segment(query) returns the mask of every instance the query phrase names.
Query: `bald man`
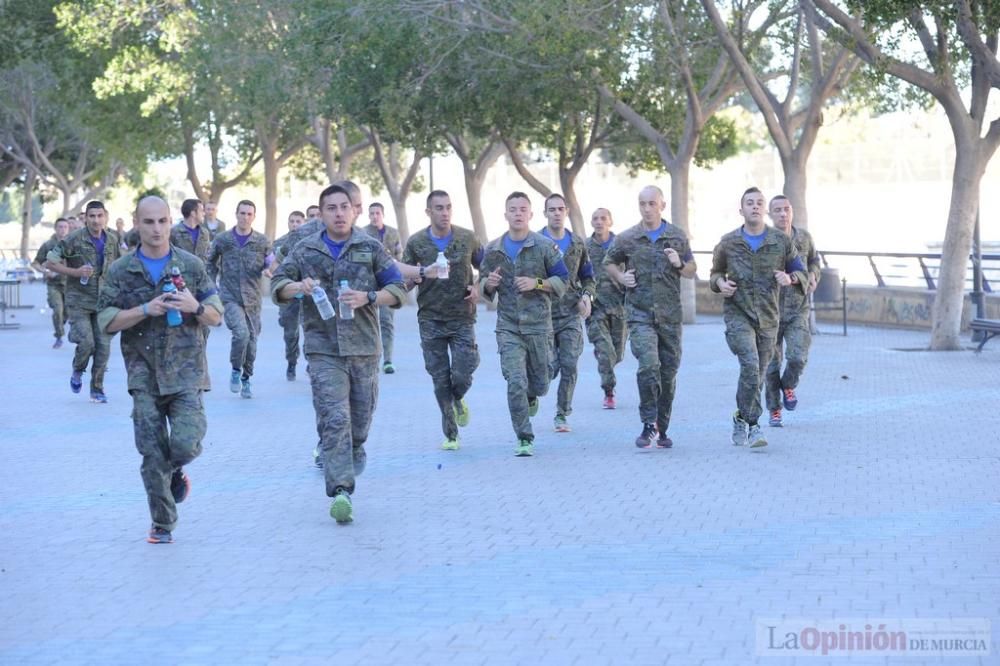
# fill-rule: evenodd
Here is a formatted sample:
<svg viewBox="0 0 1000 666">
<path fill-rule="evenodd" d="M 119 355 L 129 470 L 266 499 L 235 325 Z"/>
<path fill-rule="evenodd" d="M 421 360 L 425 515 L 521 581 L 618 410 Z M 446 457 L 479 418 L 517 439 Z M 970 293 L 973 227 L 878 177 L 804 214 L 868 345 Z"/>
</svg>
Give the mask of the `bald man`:
<svg viewBox="0 0 1000 666">
<path fill-rule="evenodd" d="M 603 262 L 608 274 L 626 289 L 625 307 L 632 352 L 638 362 L 637 381 L 640 399 L 639 412 L 644 429 L 635 441 L 636 447 L 668 449 L 674 445 L 667 432 L 669 426 L 681 353 L 682 314 L 680 299 L 680 278 L 693 278 L 697 269 L 686 235 L 682 229 L 666 221 L 662 216 L 665 206 L 664 194 L 657 186 L 647 186 L 640 193 L 638 199 L 641 223 L 621 233 L 604 256 Z"/>
<path fill-rule="evenodd" d="M 199 257 L 170 244 L 171 216 L 168 205 L 159 197 L 144 197 L 137 206 L 136 223 L 141 242 L 135 251 L 117 260 L 110 267 L 98 298 L 98 322 L 102 331 L 110 335 L 122 331 L 121 349 L 128 375 L 128 390 L 132 398 L 135 445 L 142 456 L 141 472 L 152 520 L 147 542 L 155 544 L 170 544 L 178 516 L 176 506 L 187 498 L 191 484 L 183 468 L 200 454 L 207 425 L 201 393 L 210 389 L 205 352 L 206 338 L 204 327 L 220 325 L 224 309 L 216 289 Z M 164 293 L 175 267 L 179 270 L 184 287 L 172 293 Z M 172 326 L 167 315 L 171 312 L 180 313 L 180 322 Z"/>
</svg>

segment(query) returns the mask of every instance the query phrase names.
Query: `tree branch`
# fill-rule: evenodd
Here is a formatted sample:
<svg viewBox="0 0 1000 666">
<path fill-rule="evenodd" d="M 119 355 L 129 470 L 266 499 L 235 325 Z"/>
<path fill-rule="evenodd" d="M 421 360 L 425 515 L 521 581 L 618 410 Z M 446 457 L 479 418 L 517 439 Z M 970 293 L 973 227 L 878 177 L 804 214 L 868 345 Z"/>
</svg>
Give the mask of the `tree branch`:
<svg viewBox="0 0 1000 666">
<path fill-rule="evenodd" d="M 505 137 L 502 140 L 505 146 L 515 168 L 521 177 L 528 182 L 530 186 L 544 196 L 548 196 L 553 192 L 548 187 L 534 176 L 527 168 L 523 161 L 517 148 L 510 140 Z"/>
</svg>

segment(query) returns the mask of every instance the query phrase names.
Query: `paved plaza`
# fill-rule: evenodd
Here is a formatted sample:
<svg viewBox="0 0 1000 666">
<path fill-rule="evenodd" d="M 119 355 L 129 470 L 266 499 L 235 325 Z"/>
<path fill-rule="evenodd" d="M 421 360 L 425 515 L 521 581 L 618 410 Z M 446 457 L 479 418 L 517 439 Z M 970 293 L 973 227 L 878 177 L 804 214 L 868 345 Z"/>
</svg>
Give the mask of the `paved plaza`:
<svg viewBox="0 0 1000 666">
<path fill-rule="evenodd" d="M 848 336 L 816 336 L 795 412 L 786 412 L 784 429 L 765 428 L 771 445 L 758 453 L 729 444 L 738 366 L 726 346 L 720 317 L 705 317 L 686 329 L 669 450 L 639 451 L 635 362 L 630 353 L 619 369 L 618 410 L 605 412 L 590 345 L 584 350 L 569 434 L 553 433 L 555 383 L 535 419 L 536 457 L 516 458 L 493 330 L 495 315 L 481 308 L 477 330 L 482 360 L 468 399 L 473 417 L 458 452 L 440 451 L 439 416 L 419 347 L 414 306 L 396 313 L 396 375 L 382 377 L 365 472 L 355 491 L 355 524 L 340 527 L 330 518 L 321 473 L 311 462 L 317 434 L 304 360 L 295 383 L 287 383 L 276 307 L 266 302 L 252 401 L 228 392 L 228 329 L 213 329 L 208 344 L 214 390 L 205 396 L 209 427 L 202 456 L 187 468 L 193 487 L 170 546 L 146 544 L 149 519 L 133 437 L 123 364 L 116 336 L 106 382 L 109 405 L 96 405 L 68 390 L 72 344 L 54 351 L 42 285 L 24 287 L 21 300 L 37 306 L 14 313 L 22 328 L 0 332 L 0 664 L 645 664 L 1000 663 L 1000 340 L 982 352 L 925 353 L 928 333 L 854 327 Z M 992 623 L 985 657 L 880 656 L 781 658 L 755 635 L 763 618 L 797 621 L 966 619 Z"/>
</svg>

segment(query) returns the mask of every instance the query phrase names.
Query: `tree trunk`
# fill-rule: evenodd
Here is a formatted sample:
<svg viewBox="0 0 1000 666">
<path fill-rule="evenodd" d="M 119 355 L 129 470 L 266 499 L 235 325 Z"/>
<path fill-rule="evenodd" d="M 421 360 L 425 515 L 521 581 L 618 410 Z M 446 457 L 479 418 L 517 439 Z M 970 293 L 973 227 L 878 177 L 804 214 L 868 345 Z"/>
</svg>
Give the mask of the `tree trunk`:
<svg viewBox="0 0 1000 666">
<path fill-rule="evenodd" d="M 27 169 L 24 185 L 24 198 L 22 206 L 22 228 L 20 248 L 20 253 L 22 258 L 30 261 L 29 250 L 29 245 L 30 231 L 33 215 L 33 202 L 32 198 L 36 183 L 37 175 L 33 170 Z"/>
<path fill-rule="evenodd" d="M 931 350 L 941 351 L 961 349 L 960 336 L 968 259 L 971 250 L 973 229 L 979 205 L 981 181 L 986 163 L 979 156 L 978 137 L 960 138 L 956 127 L 956 158 L 948 218 L 942 250 L 942 257 L 932 314 Z"/>
<path fill-rule="evenodd" d="M 805 146 L 800 145 L 797 150 L 790 156 L 781 155 L 784 180 L 782 193 L 791 201 L 794 215 L 793 222 L 795 226 L 804 229 L 808 229 L 807 190 L 807 173 L 806 164 L 811 147 L 804 151 Z M 805 157 L 801 156 L 805 151 Z"/>
<path fill-rule="evenodd" d="M 485 171 L 478 175 L 473 174 L 471 170 L 467 168 L 464 169 L 465 175 L 465 188 L 469 205 L 470 213 L 473 229 L 481 244 L 485 245 L 489 240 L 487 233 L 481 199 L 481 193 L 485 178 Z"/>
<path fill-rule="evenodd" d="M 579 201 L 575 193 L 575 179 L 579 172 L 577 171 L 560 169 L 560 182 L 563 190 L 562 194 L 566 201 L 571 223 L 572 231 L 585 240 L 588 235 Z"/>
<path fill-rule="evenodd" d="M 401 241 L 404 245 L 409 238 L 408 221 L 406 207 L 406 201 L 409 190 L 405 192 L 397 190 L 389 190 L 390 198 L 392 202 L 397 225 L 397 229 L 400 235 Z"/>
<path fill-rule="evenodd" d="M 280 166 L 276 153 L 274 142 L 261 135 L 259 141 L 262 153 L 264 168 L 265 202 L 265 233 L 270 240 L 274 240 L 277 227 L 277 207 L 276 202 L 278 190 L 278 177 Z"/>
<path fill-rule="evenodd" d="M 671 185 L 670 192 L 671 222 L 681 228 L 690 239 L 689 218 L 689 197 L 690 159 L 682 155 L 666 164 L 670 177 Z M 696 300 L 695 279 L 682 279 L 680 283 L 680 295 L 682 311 L 683 323 L 688 324 L 696 324 Z M 704 275 L 709 267 L 700 267 Z"/>
</svg>

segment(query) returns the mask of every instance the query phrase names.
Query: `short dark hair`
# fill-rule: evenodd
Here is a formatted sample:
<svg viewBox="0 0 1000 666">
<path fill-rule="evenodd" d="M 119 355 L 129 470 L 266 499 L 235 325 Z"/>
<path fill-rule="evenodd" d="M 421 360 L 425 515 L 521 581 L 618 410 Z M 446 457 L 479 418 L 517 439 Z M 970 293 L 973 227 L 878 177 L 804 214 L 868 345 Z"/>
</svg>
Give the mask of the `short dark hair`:
<svg viewBox="0 0 1000 666">
<path fill-rule="evenodd" d="M 313 204 L 314 205 L 309 205 L 306 209 L 306 210 L 307 215 L 310 210 L 315 209 L 319 210 L 320 206 Z"/>
<path fill-rule="evenodd" d="M 547 210 L 548 203 L 550 200 L 558 198 L 558 199 L 562 200 L 565 205 L 566 201 L 565 197 L 559 193 L 553 192 L 546 197 L 544 201 L 543 208 Z"/>
<path fill-rule="evenodd" d="M 202 204 L 201 200 L 195 199 L 187 199 L 182 202 L 181 211 L 182 217 L 187 218 L 194 212 L 197 210 L 198 205 Z"/>
<path fill-rule="evenodd" d="M 325 198 L 336 193 L 341 193 L 345 195 L 350 203 L 351 199 L 350 194 L 346 188 L 338 184 L 334 184 L 329 186 L 321 192 L 319 199 L 319 206 L 321 210 Z"/>
<path fill-rule="evenodd" d="M 256 207 L 255 203 L 249 200 L 242 200 L 238 202 L 236 207 L 236 211 L 238 211 L 240 207 L 246 205 L 252 207 L 256 213 Z"/>
<path fill-rule="evenodd" d="M 368 206 L 369 210 L 373 208 L 377 208 L 383 211 L 384 213 L 384 205 L 379 202 L 374 202 Z"/>
<path fill-rule="evenodd" d="M 786 195 L 782 194 L 778 194 L 773 197 L 772 198 L 769 205 L 774 203 L 775 201 L 782 200 L 789 200 L 789 199 Z"/>
<path fill-rule="evenodd" d="M 527 199 L 530 204 L 530 197 L 523 192 L 519 191 L 515 191 L 510 193 L 505 200 L 505 207 L 512 199 L 521 198 Z"/>
<path fill-rule="evenodd" d="M 349 200 L 353 203 L 355 196 L 359 199 L 361 199 L 361 190 L 359 186 L 352 181 L 345 179 L 334 184 L 345 190 L 348 195 Z M 322 202 L 322 196 L 320 200 Z"/>
<path fill-rule="evenodd" d="M 305 215 L 302 211 L 294 210 L 296 211 L 292 211 L 289 215 L 289 219 L 290 218 L 294 216 L 303 217 L 304 219 Z"/>
<path fill-rule="evenodd" d="M 107 211 L 107 210 L 103 202 L 98 200 L 93 200 L 88 202 L 85 208 L 85 211 L 89 212 L 89 210 L 96 209 Z"/>
<path fill-rule="evenodd" d="M 430 208 L 432 199 L 436 197 L 451 197 L 448 193 L 442 190 L 432 190 L 428 195 L 426 199 L 426 206 L 428 209 Z"/>
<path fill-rule="evenodd" d="M 755 186 L 749 188 L 744 191 L 740 198 L 740 205 L 742 206 L 743 201 L 746 195 L 753 193 L 763 194 L 759 188 Z"/>
</svg>

